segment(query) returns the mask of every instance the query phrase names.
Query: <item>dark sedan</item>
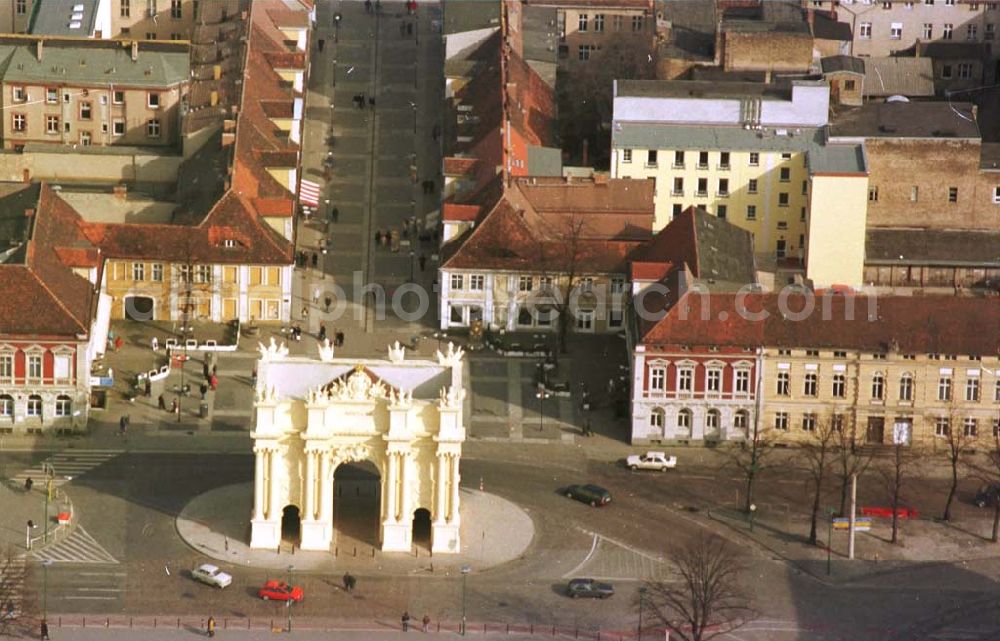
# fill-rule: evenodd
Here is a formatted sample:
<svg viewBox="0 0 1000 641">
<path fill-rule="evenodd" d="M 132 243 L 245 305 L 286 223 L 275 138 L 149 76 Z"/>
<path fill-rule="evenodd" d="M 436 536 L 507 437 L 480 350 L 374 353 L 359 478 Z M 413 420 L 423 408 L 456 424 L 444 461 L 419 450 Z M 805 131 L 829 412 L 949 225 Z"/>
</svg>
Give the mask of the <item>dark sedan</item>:
<svg viewBox="0 0 1000 641">
<path fill-rule="evenodd" d="M 583 502 L 595 507 L 605 505 L 611 501 L 611 495 L 609 491 L 602 487 L 590 484 L 584 485 L 572 485 L 565 489 L 565 495 L 570 498 Z"/>
<path fill-rule="evenodd" d="M 599 582 L 593 579 L 583 578 L 579 578 L 570 580 L 567 587 L 567 594 L 572 598 L 597 598 L 604 599 L 614 595 L 614 589 L 612 585 L 608 583 Z"/>
</svg>

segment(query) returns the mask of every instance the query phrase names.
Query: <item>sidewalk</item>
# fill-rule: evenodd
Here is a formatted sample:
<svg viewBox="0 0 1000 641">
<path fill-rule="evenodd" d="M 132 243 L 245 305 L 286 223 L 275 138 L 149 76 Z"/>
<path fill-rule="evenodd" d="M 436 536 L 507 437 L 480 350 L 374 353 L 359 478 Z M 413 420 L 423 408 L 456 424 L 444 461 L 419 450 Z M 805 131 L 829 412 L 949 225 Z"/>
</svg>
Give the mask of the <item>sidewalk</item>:
<svg viewBox="0 0 1000 641">
<path fill-rule="evenodd" d="M 32 521 L 34 527 L 30 529 L 31 549 L 37 551 L 47 543 L 53 543 L 66 527 L 58 525 L 56 518 L 61 511 L 71 512 L 72 508 L 68 499 L 63 495 L 54 491 L 52 500 L 48 501 L 48 528 L 46 537 L 46 498 L 44 478 L 33 478 L 34 484 L 33 488 L 29 493 L 20 485 L 15 486 L 13 481 L 7 481 L 0 485 L 0 506 L 3 506 L 3 521 L 0 525 L 0 550 L 11 550 L 16 556 L 28 553 L 28 520 Z"/>
</svg>

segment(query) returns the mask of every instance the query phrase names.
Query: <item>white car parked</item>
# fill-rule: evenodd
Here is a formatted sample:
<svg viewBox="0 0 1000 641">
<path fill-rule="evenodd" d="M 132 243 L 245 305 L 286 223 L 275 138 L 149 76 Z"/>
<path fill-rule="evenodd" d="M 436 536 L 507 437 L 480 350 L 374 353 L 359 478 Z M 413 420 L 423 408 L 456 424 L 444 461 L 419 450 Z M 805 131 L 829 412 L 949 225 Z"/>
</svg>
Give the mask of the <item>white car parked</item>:
<svg viewBox="0 0 1000 641">
<path fill-rule="evenodd" d="M 222 571 L 216 566 L 209 564 L 203 564 L 192 571 L 192 576 L 195 580 L 220 588 L 224 588 L 228 586 L 232 583 L 232 576 Z"/>
<path fill-rule="evenodd" d="M 675 456 L 667 456 L 662 452 L 650 451 L 640 455 L 631 455 L 627 457 L 626 462 L 627 467 L 634 471 L 642 469 L 645 470 L 655 470 L 663 472 L 676 466 L 677 460 Z"/>
</svg>

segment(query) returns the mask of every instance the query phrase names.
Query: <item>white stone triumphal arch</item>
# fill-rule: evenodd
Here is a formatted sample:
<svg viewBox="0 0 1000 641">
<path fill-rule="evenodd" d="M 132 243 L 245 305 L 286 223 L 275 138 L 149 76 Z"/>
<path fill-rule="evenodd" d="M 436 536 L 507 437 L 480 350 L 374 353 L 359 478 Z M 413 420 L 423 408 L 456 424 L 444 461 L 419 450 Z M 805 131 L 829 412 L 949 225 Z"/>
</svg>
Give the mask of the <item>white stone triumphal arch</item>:
<svg viewBox="0 0 1000 641">
<path fill-rule="evenodd" d="M 287 348 L 273 344 L 261 345 L 255 406 L 254 446 L 255 462 L 251 548 L 275 549 L 281 544 L 283 515 L 289 506 L 296 508 L 300 519 L 300 548 L 307 550 L 329 550 L 334 537 L 334 472 L 341 463 L 369 460 L 380 473 L 379 536 L 383 551 L 411 551 L 414 512 L 425 508 L 431 515 L 431 550 L 436 553 L 460 552 L 459 466 L 465 434 L 465 400 L 463 351 L 450 345 L 433 360 L 406 359 L 404 347 L 391 346 L 386 360 L 336 358 L 329 342 L 320 347 L 319 359 L 289 356 Z"/>
</svg>

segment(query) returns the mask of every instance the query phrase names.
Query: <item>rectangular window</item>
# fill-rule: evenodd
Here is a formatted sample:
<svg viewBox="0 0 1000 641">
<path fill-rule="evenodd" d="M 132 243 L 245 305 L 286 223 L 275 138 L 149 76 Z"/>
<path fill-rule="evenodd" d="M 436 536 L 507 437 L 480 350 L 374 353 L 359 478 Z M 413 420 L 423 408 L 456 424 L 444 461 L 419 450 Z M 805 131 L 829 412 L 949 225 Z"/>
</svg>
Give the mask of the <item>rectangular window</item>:
<svg viewBox="0 0 1000 641">
<path fill-rule="evenodd" d="M 681 215 L 683 208 L 682 204 L 674 204 L 672 207 L 672 218 L 675 219 Z"/>
<path fill-rule="evenodd" d="M 614 31 L 618 32 L 622 31 L 624 22 L 624 16 L 620 15 L 613 15 L 612 19 Z"/>
<path fill-rule="evenodd" d="M 79 103 L 79 120 L 91 120 L 92 114 L 92 103 L 88 101 L 84 101 Z"/>
<path fill-rule="evenodd" d="M 776 390 L 776 394 L 780 396 L 788 396 L 790 393 L 790 377 L 788 371 L 783 371 L 778 373 L 776 384 L 777 384 Z"/>
<path fill-rule="evenodd" d="M 12 92 L 13 90 L 13 102 L 27 102 L 27 89 L 22 86 L 14 86 Z"/>
<path fill-rule="evenodd" d="M 922 39 L 928 40 L 933 38 L 933 23 L 924 23 L 922 30 Z"/>
<path fill-rule="evenodd" d="M 532 291 L 533 287 L 533 278 L 530 276 L 519 276 L 518 283 L 518 290 L 521 292 L 528 292 Z"/>
<path fill-rule="evenodd" d="M 890 24 L 890 40 L 900 40 L 902 37 L 903 26 L 902 23 L 895 22 Z"/>
<path fill-rule="evenodd" d="M 146 32 L 146 36 L 145 39 L 148 40 L 156 40 L 156 33 L 154 32 Z"/>
<path fill-rule="evenodd" d="M 644 27 L 644 19 L 642 15 L 637 15 L 632 17 L 631 24 L 633 32 L 642 32 Z"/>
<path fill-rule="evenodd" d="M 13 377 L 13 355 L 5 354 L 0 356 L 0 380 L 7 381 L 11 380 Z"/>
<path fill-rule="evenodd" d="M 54 355 L 53 362 L 53 375 L 55 380 L 63 382 L 68 381 L 71 377 L 71 357 L 64 354 Z"/>
<path fill-rule="evenodd" d="M 588 14 L 578 14 L 578 31 L 582 32 L 586 32 L 588 29 Z"/>
<path fill-rule="evenodd" d="M 950 432 L 950 420 L 946 417 L 938 417 L 935 421 L 935 436 L 940 437 L 947 437 Z"/>
<path fill-rule="evenodd" d="M 611 280 L 611 292 L 617 294 L 622 293 L 626 291 L 626 282 L 624 278 L 620 276 L 614 276 Z"/>
<path fill-rule="evenodd" d="M 963 422 L 963 428 L 964 436 L 968 438 L 975 438 L 978 433 L 978 419 L 971 417 L 966 417 Z"/>
<path fill-rule="evenodd" d="M 818 377 L 816 373 L 809 372 L 805 375 L 803 392 L 805 396 L 810 396 L 814 397 L 817 396 L 818 390 Z"/>
<path fill-rule="evenodd" d="M 972 77 L 972 70 L 973 68 L 971 63 L 958 63 L 958 77 L 964 79 L 968 79 Z"/>
<path fill-rule="evenodd" d="M 871 396 L 872 400 L 880 400 L 884 398 L 884 393 L 885 381 L 884 376 L 880 374 L 875 374 L 872 379 Z"/>
<path fill-rule="evenodd" d="M 730 152 L 720 152 L 719 169 L 726 170 L 730 169 Z"/>
<path fill-rule="evenodd" d="M 604 31 L 604 26 L 605 18 L 603 14 L 596 14 L 594 20 L 594 31 L 599 33 Z"/>
<path fill-rule="evenodd" d="M 120 17 L 126 18 L 130 18 L 131 8 L 131 0 L 120 0 Z"/>
<path fill-rule="evenodd" d="M 125 98 L 125 92 L 121 90 L 114 90 L 112 94 L 112 103 L 118 105 L 124 104 Z"/>
<path fill-rule="evenodd" d="M 816 415 L 809 413 L 803 415 L 802 423 L 802 427 L 803 431 L 810 432 L 815 431 L 816 427 Z"/>
<path fill-rule="evenodd" d="M 475 274 L 469 276 L 469 289 L 472 291 L 482 291 L 485 286 L 485 276 L 481 274 Z"/>
<path fill-rule="evenodd" d="M 744 369 L 735 371 L 735 378 L 734 389 L 737 394 L 748 394 L 750 390 L 750 372 Z"/>
<path fill-rule="evenodd" d="M 780 182 L 790 182 L 790 168 L 782 167 L 779 171 L 779 178 Z"/>
<path fill-rule="evenodd" d="M 26 412 L 27 416 L 34 417 L 40 417 L 42 413 L 42 400 L 39 396 L 33 395 L 28 397 Z"/>
<path fill-rule="evenodd" d="M 948 203 L 956 203 L 958 200 L 958 187 L 948 187 Z"/>
<path fill-rule="evenodd" d="M 160 106 L 160 94 L 156 92 L 149 92 L 147 95 L 147 106 L 151 109 L 158 109 Z"/>
<path fill-rule="evenodd" d="M 152 119 L 147 121 L 147 138 L 160 138 L 160 121 L 157 119 Z"/>
<path fill-rule="evenodd" d="M 697 182 L 697 187 L 696 196 L 701 197 L 707 197 L 708 192 L 707 190 L 708 182 L 708 178 L 699 178 Z"/>
<path fill-rule="evenodd" d="M 684 190 L 684 179 L 681 177 L 675 177 L 673 181 L 673 189 L 671 195 L 676 196 L 683 196 Z"/>
<path fill-rule="evenodd" d="M 967 24 L 967 30 L 966 39 L 970 41 L 975 41 L 978 36 L 978 27 L 975 23 Z"/>
<path fill-rule="evenodd" d="M 786 192 L 780 192 L 778 195 L 778 201 L 779 207 L 789 207 L 789 194 Z"/>
<path fill-rule="evenodd" d="M 675 151 L 674 154 L 673 168 L 684 168 L 685 164 L 685 151 Z"/>
<path fill-rule="evenodd" d="M 716 212 L 717 217 L 721 219 L 726 219 L 728 211 L 727 205 L 717 205 Z"/>
<path fill-rule="evenodd" d="M 913 400 L 913 387 L 914 385 L 912 376 L 905 375 L 900 379 L 899 392 L 899 400 L 902 401 L 909 402 Z"/>
<path fill-rule="evenodd" d="M 623 149 L 623 163 L 632 163 L 632 149 Z"/>
<path fill-rule="evenodd" d="M 460 274 L 452 274 L 450 277 L 450 286 L 451 290 L 457 290 L 459 291 L 464 290 L 464 276 Z"/>
<path fill-rule="evenodd" d="M 113 136 L 120 136 L 124 135 L 125 131 L 125 122 L 122 120 L 115 120 L 113 123 Z"/>
<path fill-rule="evenodd" d="M 163 265 L 160 263 L 153 263 L 151 266 L 151 280 L 154 282 L 162 282 L 163 278 Z"/>
<path fill-rule="evenodd" d="M 666 369 L 659 367 L 650 369 L 650 390 L 660 392 L 665 391 Z"/>
<path fill-rule="evenodd" d="M 699 154 L 697 166 L 698 169 L 708 169 L 709 165 L 709 153 L 706 151 L 700 151 Z"/>
<path fill-rule="evenodd" d="M 945 23 L 943 26 L 942 39 L 947 40 L 951 40 L 953 36 L 953 23 Z"/>
<path fill-rule="evenodd" d="M 729 197 L 729 179 L 718 179 L 718 197 Z"/>
<path fill-rule="evenodd" d="M 614 328 L 622 327 L 624 320 L 624 313 L 622 309 L 609 308 L 608 326 Z"/>
<path fill-rule="evenodd" d="M 845 91 L 851 92 L 856 90 L 856 84 L 855 80 L 844 80 L 844 87 Z"/>
<path fill-rule="evenodd" d="M 776 430 L 787 431 L 788 429 L 788 414 L 784 412 L 776 412 L 775 417 L 774 427 Z"/>
<path fill-rule="evenodd" d="M 657 150 L 647 150 L 647 156 L 646 167 L 657 167 Z"/>
<path fill-rule="evenodd" d="M 722 371 L 717 369 L 709 369 L 706 374 L 706 389 L 708 392 L 719 393 L 722 391 Z"/>
<path fill-rule="evenodd" d="M 145 267 L 144 263 L 137 262 L 132 264 L 132 279 L 135 281 L 145 281 Z"/>
<path fill-rule="evenodd" d="M 892 2 L 887 0 L 882 2 L 882 8 L 885 10 L 891 10 L 892 8 Z"/>
<path fill-rule="evenodd" d="M 939 379 L 937 397 L 938 401 L 950 401 L 952 396 L 952 379 L 949 377 L 941 377 Z"/>
<path fill-rule="evenodd" d="M 51 115 L 46 115 L 46 133 L 51 134 L 58 134 L 60 131 L 60 121 L 59 116 Z"/>
<path fill-rule="evenodd" d="M 181 0 L 171 0 L 171 19 L 180 19 L 183 17 L 182 4 Z"/>
<path fill-rule="evenodd" d="M 753 194 L 758 193 L 758 179 L 749 179 L 747 185 L 747 189 L 748 193 Z"/>
<path fill-rule="evenodd" d="M 43 360 L 41 355 L 28 355 L 27 360 L 27 377 L 30 379 L 38 380 L 42 378 L 43 372 L 42 366 Z"/>
<path fill-rule="evenodd" d="M 759 166 L 759 152 L 749 152 L 749 166 Z"/>
<path fill-rule="evenodd" d="M 870 39 L 872 32 L 872 22 L 861 22 L 860 24 L 858 37 L 861 39 Z"/>
<path fill-rule="evenodd" d="M 968 378 L 966 382 L 965 397 L 965 401 L 976 402 L 980 401 L 980 379 L 978 378 Z"/>
<path fill-rule="evenodd" d="M 46 88 L 46 104 L 58 104 L 58 88 Z"/>
<path fill-rule="evenodd" d="M 27 12 L 27 0 L 16 0 L 15 7 L 16 13 L 19 15 L 25 15 Z"/>
<path fill-rule="evenodd" d="M 984 27 L 984 40 L 989 41 L 995 40 L 995 23 L 987 23 Z"/>
<path fill-rule="evenodd" d="M 678 391 L 689 392 L 693 391 L 693 371 L 689 368 L 685 368 L 678 371 Z"/>
<path fill-rule="evenodd" d="M 756 205 L 747 205 L 746 212 L 746 220 L 756 220 Z"/>
<path fill-rule="evenodd" d="M 26 115 L 16 113 L 12 115 L 12 128 L 14 132 L 22 133 L 26 131 L 26 124 L 27 120 Z"/>
<path fill-rule="evenodd" d="M 942 66 L 941 76 L 945 79 L 949 79 L 953 77 L 953 70 L 952 65 L 948 64 Z"/>
</svg>

